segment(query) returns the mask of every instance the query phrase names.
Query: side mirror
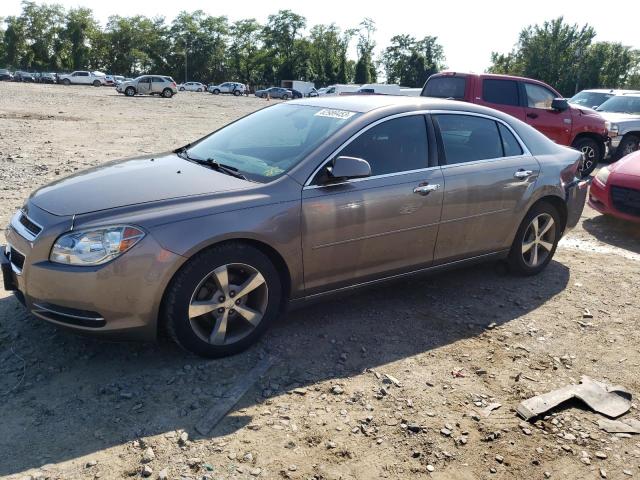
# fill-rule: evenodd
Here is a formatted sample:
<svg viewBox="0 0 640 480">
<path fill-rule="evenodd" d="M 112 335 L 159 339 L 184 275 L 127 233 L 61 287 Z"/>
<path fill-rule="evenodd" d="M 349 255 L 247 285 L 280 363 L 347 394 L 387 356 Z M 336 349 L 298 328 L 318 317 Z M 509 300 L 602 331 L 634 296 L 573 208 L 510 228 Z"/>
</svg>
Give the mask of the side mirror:
<svg viewBox="0 0 640 480">
<path fill-rule="evenodd" d="M 333 161 L 333 165 L 327 168 L 330 180 L 344 180 L 358 178 L 362 178 L 371 176 L 371 169 L 370 165 L 366 160 L 359 158 L 344 156 L 339 156 Z"/>
<path fill-rule="evenodd" d="M 568 109 L 569 105 L 566 99 L 564 98 L 556 98 L 552 100 L 551 108 L 554 110 L 560 111 L 564 111 Z"/>
</svg>

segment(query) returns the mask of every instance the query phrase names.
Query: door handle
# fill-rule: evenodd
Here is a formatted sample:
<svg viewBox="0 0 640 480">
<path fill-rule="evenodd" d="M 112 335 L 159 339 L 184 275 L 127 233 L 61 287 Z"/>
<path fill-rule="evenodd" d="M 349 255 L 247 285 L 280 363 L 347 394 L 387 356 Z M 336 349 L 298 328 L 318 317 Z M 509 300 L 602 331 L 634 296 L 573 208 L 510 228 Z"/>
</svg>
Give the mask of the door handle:
<svg viewBox="0 0 640 480">
<path fill-rule="evenodd" d="M 514 178 L 521 179 L 525 179 L 531 176 L 534 172 L 531 170 L 526 170 L 520 169 L 514 173 Z"/>
<path fill-rule="evenodd" d="M 427 195 L 433 191 L 440 189 L 441 185 L 439 184 L 421 184 L 419 185 L 413 189 L 413 193 L 425 196 L 426 195 Z"/>
<path fill-rule="evenodd" d="M 539 116 L 535 113 L 531 112 L 526 114 L 527 117 L 533 119 L 537 118 Z"/>
</svg>

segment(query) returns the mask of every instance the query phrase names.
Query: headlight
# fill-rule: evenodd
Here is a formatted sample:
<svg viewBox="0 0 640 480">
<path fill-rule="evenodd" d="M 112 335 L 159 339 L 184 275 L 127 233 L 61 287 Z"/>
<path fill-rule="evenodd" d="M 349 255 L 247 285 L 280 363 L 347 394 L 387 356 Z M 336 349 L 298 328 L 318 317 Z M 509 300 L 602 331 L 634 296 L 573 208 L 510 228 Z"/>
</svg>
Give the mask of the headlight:
<svg viewBox="0 0 640 480">
<path fill-rule="evenodd" d="M 606 185 L 608 178 L 610 174 L 610 171 L 608 167 L 602 167 L 598 172 L 595 177 L 602 185 Z"/>
<path fill-rule="evenodd" d="M 605 126 L 607 130 L 610 137 L 614 137 L 618 135 L 619 133 L 619 127 L 617 124 L 607 121 L 606 120 L 605 125 Z"/>
<path fill-rule="evenodd" d="M 131 226 L 122 225 L 118 226 L 111 226 L 89 230 L 73 231 L 60 236 L 56 241 L 50 253 L 50 261 L 61 264 L 90 266 L 103 264 L 125 253 L 142 239 L 145 234 L 142 230 Z"/>
</svg>

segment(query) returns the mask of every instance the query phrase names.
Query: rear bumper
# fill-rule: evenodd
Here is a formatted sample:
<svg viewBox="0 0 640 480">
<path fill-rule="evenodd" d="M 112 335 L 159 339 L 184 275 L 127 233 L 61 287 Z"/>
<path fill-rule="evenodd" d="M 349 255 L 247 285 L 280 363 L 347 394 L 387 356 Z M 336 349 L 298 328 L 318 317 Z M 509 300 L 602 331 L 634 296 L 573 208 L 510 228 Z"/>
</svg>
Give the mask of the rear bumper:
<svg viewBox="0 0 640 480">
<path fill-rule="evenodd" d="M 587 195 L 589 185 L 592 181 L 589 179 L 577 179 L 565 186 L 565 197 L 567 208 L 567 221 L 565 229 L 565 233 L 574 228 L 578 223 L 583 212 Z"/>
</svg>

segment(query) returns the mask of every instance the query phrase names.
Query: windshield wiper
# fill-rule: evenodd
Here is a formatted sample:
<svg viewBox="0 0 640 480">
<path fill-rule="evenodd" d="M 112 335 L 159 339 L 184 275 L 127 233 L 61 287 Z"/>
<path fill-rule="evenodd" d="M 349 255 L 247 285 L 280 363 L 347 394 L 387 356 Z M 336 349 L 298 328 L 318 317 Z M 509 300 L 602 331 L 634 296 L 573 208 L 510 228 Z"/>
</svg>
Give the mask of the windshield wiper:
<svg viewBox="0 0 640 480">
<path fill-rule="evenodd" d="M 214 158 L 202 159 L 192 157 L 188 155 L 187 147 L 183 147 L 174 152 L 180 157 L 201 165 L 209 167 L 217 171 L 243 180 L 247 180 L 247 177 L 239 172 L 237 168 L 217 162 Z"/>
</svg>

